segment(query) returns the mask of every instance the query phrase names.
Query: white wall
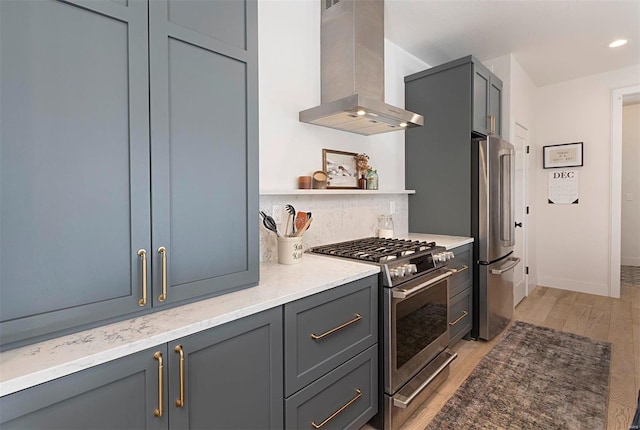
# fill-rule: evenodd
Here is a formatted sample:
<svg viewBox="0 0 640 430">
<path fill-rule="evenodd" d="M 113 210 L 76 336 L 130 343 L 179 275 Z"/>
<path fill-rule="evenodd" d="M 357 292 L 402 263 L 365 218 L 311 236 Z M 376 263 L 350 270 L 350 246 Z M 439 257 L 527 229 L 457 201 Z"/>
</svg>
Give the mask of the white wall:
<svg viewBox="0 0 640 430">
<path fill-rule="evenodd" d="M 379 188 L 385 190 L 404 189 L 404 132 L 393 132 L 369 137 L 298 122 L 298 111 L 320 105 L 320 7 L 317 1 L 283 0 L 258 0 L 259 31 L 260 161 L 260 190 L 279 190 L 296 188 L 298 175 L 309 175 L 316 170 L 322 170 L 322 149 L 327 148 L 369 154 L 371 166 L 377 168 L 380 179 Z M 385 40 L 385 68 L 386 102 L 404 107 L 404 76 L 428 68 L 427 64 L 410 55 L 391 42 Z"/>
<path fill-rule="evenodd" d="M 609 251 L 610 195 L 611 93 L 612 89 L 638 84 L 640 80 L 640 65 L 537 88 L 535 119 L 537 162 L 537 192 L 534 206 L 537 210 L 537 238 L 538 284 L 570 290 L 603 295 L 607 295 L 609 288 Z M 584 141 L 584 167 L 579 167 L 579 205 L 547 205 L 548 187 L 548 170 L 542 170 L 542 147 L 548 145 Z"/>
<path fill-rule="evenodd" d="M 640 104 L 624 106 L 623 112 L 622 147 L 622 192 L 621 215 L 621 261 L 622 265 L 640 266 Z M 628 194 L 632 200 L 626 200 Z"/>
<path fill-rule="evenodd" d="M 369 154 L 370 164 L 378 170 L 380 190 L 403 190 L 405 186 L 404 143 L 404 132 L 395 132 L 369 137 L 298 122 L 298 111 L 320 105 L 320 6 L 317 0 L 258 0 L 259 35 L 259 101 L 260 187 L 261 191 L 278 190 L 294 190 L 297 186 L 297 177 L 322 169 L 322 148 Z M 324 196 L 300 195 L 296 196 L 260 195 L 260 208 L 271 214 L 272 205 L 293 204 L 297 210 L 312 211 L 314 220 L 312 227 L 305 235 L 303 245 L 305 249 L 311 246 L 375 235 L 378 215 L 389 213 L 389 202 L 395 203 L 394 221 L 397 233 L 406 233 L 408 228 L 408 195 L 358 195 Z M 404 76 L 426 69 L 429 65 L 412 56 L 391 42 L 385 39 L 385 102 L 404 107 Z M 276 242 L 274 236 L 260 227 L 261 261 L 275 259 Z M 286 218 L 280 228 L 286 228 Z"/>
<path fill-rule="evenodd" d="M 533 82 L 513 55 L 509 54 L 500 57 L 484 61 L 485 65 L 503 81 L 503 128 L 502 133 L 505 138 L 511 142 L 515 142 L 515 124 L 517 123 L 529 130 L 529 146 L 534 147 L 535 132 L 534 127 L 534 114 L 535 100 L 537 88 Z M 537 281 L 536 234 L 536 211 L 533 205 L 531 196 L 535 196 L 536 190 L 535 170 L 536 162 L 536 152 L 532 151 L 527 157 L 528 176 L 524 179 L 528 195 L 522 199 L 530 206 L 530 214 L 526 216 L 525 220 L 527 239 L 527 259 L 526 263 L 529 268 L 528 282 L 531 286 L 535 286 Z"/>
</svg>

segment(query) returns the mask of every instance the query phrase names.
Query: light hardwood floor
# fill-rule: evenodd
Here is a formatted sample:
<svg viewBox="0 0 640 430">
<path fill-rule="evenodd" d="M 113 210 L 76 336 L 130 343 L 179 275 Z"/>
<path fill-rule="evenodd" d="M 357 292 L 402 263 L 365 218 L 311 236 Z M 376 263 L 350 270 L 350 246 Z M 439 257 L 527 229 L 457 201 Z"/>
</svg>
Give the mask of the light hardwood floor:
<svg viewBox="0 0 640 430">
<path fill-rule="evenodd" d="M 607 429 L 612 430 L 627 430 L 636 408 L 638 392 L 640 388 L 640 287 L 634 287 L 623 284 L 621 288 L 621 299 L 616 299 L 538 286 L 516 307 L 513 320 L 519 320 L 553 328 L 611 342 L 612 348 Z M 448 379 L 402 427 L 402 430 L 422 430 L 452 395 L 482 359 L 500 339 L 501 335 L 489 341 L 460 341 L 452 348 L 459 356 L 452 364 L 451 373 Z"/>
</svg>

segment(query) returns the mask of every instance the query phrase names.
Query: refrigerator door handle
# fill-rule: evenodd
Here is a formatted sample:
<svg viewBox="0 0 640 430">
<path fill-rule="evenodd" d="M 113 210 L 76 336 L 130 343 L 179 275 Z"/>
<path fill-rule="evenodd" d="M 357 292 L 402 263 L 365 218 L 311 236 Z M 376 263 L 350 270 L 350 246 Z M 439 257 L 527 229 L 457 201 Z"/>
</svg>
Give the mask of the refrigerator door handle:
<svg viewBox="0 0 640 430">
<path fill-rule="evenodd" d="M 497 269 L 492 269 L 490 270 L 491 274 L 496 275 L 500 275 L 514 268 L 521 260 L 519 257 L 510 257 L 506 260 L 510 262 L 508 265 L 501 267 Z"/>
</svg>

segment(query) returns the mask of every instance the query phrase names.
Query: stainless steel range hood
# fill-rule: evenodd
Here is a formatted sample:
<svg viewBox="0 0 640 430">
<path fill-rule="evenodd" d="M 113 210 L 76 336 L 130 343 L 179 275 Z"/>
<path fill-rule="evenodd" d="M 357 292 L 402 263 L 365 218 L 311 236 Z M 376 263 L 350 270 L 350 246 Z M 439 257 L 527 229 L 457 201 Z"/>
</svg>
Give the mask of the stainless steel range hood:
<svg viewBox="0 0 640 430">
<path fill-rule="evenodd" d="M 399 130 L 423 125 L 423 117 L 418 114 L 384 103 L 384 0 L 320 0 L 322 6 L 321 27 L 321 105 L 299 112 L 299 121 L 365 135 L 370 135 Z"/>
</svg>

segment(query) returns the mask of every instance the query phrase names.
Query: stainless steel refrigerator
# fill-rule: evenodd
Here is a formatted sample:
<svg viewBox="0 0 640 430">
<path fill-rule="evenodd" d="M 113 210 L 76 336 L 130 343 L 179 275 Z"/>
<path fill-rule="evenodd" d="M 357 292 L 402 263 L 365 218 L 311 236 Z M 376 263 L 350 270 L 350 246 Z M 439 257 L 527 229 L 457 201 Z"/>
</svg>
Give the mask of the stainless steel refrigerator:
<svg viewBox="0 0 640 430">
<path fill-rule="evenodd" d="M 512 318 L 514 305 L 514 295 L 513 288 L 514 268 L 521 260 L 513 255 L 515 240 L 514 200 L 515 170 L 515 150 L 512 144 L 496 137 L 472 138 L 472 233 L 475 239 L 474 246 L 474 323 L 472 333 L 473 337 L 489 340 L 502 331 Z"/>
</svg>

